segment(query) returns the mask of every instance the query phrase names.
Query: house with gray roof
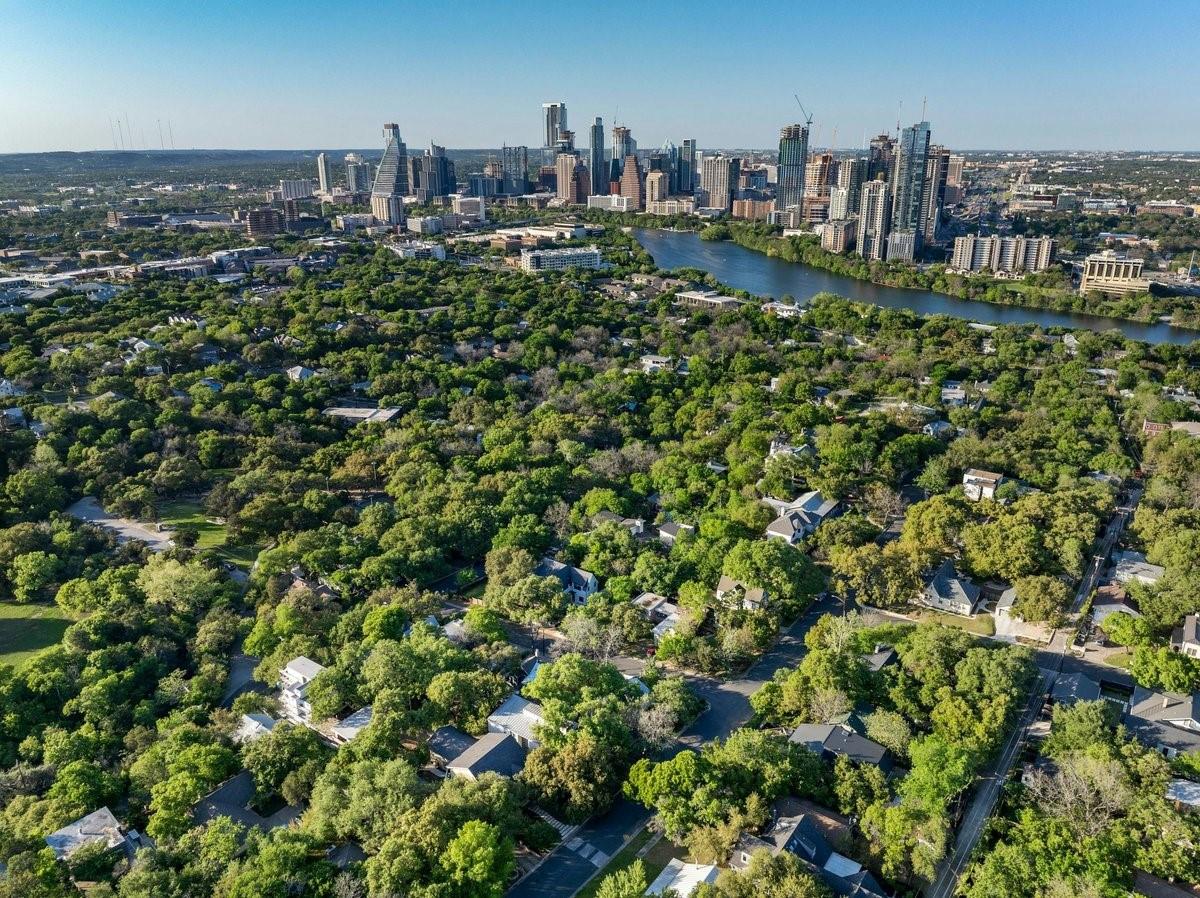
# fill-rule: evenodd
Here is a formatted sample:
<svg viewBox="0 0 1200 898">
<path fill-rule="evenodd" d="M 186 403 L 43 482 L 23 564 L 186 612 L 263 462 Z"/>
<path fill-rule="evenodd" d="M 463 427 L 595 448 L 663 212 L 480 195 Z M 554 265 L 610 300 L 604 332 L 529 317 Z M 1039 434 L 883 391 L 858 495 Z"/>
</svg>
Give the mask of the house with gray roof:
<svg viewBox="0 0 1200 898">
<path fill-rule="evenodd" d="M 776 510 L 778 517 L 766 528 L 765 537 L 782 539 L 790 545 L 794 545 L 812 533 L 825 521 L 837 515 L 840 510 L 839 503 L 835 500 L 824 498 L 819 491 L 809 491 L 787 503 L 767 497 L 763 502 Z"/>
<path fill-rule="evenodd" d="M 879 767 L 886 772 L 893 766 L 887 748 L 862 735 L 846 723 L 827 723 L 823 724 L 803 724 L 795 728 L 789 737 L 790 742 L 804 746 L 827 761 L 832 761 L 839 757 L 845 757 L 858 763 Z"/>
<path fill-rule="evenodd" d="M 207 795 L 200 799 L 192 809 L 192 820 L 198 826 L 220 817 L 228 817 L 248 828 L 256 828 L 264 832 L 276 828 L 290 825 L 300 817 L 303 808 L 288 805 L 265 818 L 249 807 L 255 796 L 255 784 L 249 771 L 243 770 L 224 782 Z"/>
<path fill-rule="evenodd" d="M 474 781 L 485 773 L 490 772 L 506 777 L 513 777 L 523 769 L 526 756 L 525 749 L 510 735 L 506 733 L 490 732 L 481 737 L 463 752 L 446 764 L 447 773 Z"/>
<path fill-rule="evenodd" d="M 1095 701 L 1101 698 L 1101 686 L 1099 682 L 1081 673 L 1059 675 L 1055 680 L 1051 693 L 1051 699 L 1054 705 L 1070 705 L 1082 701 Z"/>
<path fill-rule="evenodd" d="M 857 861 L 834 850 L 824 833 L 810 813 L 791 817 L 776 817 L 761 835 L 743 833 L 733 850 L 730 860 L 730 867 L 741 870 L 748 867 L 752 856 L 759 851 L 767 851 L 776 856 L 785 852 L 796 855 L 835 895 L 859 898 L 886 898 L 887 893 L 875 877 Z"/>
<path fill-rule="evenodd" d="M 1142 742 L 1162 752 L 1170 759 L 1178 754 L 1200 751 L 1200 694 L 1165 693 L 1136 686 L 1124 723 Z"/>
<path fill-rule="evenodd" d="M 426 742 L 431 758 L 435 765 L 443 768 L 451 761 L 457 758 L 473 745 L 476 740 L 468 734 L 456 727 L 447 725 L 439 728 L 432 733 Z"/>
<path fill-rule="evenodd" d="M 543 557 L 535 568 L 533 573 L 542 577 L 553 577 L 559 580 L 565 593 L 569 595 L 576 604 L 585 604 L 588 598 L 599 590 L 598 580 L 593 573 L 564 563 L 550 557 Z"/>
<path fill-rule="evenodd" d="M 44 840 L 53 852 L 57 860 L 66 861 L 81 849 L 95 845 L 102 845 L 106 850 L 121 849 L 129 859 L 138 848 L 142 846 L 142 837 L 135 831 L 127 832 L 108 807 L 101 807 L 46 836 Z"/>
<path fill-rule="evenodd" d="M 1200 658 L 1200 616 L 1193 614 L 1188 614 L 1184 619 L 1181 625 L 1173 631 L 1170 643 L 1173 650 L 1192 658 Z"/>
<path fill-rule="evenodd" d="M 920 603 L 932 608 L 965 616 L 974 614 L 978 606 L 980 598 L 980 588 L 967 578 L 960 575 L 951 560 L 947 558 L 935 572 L 918 597 Z"/>
<path fill-rule="evenodd" d="M 1111 572 L 1111 579 L 1123 585 L 1135 581 L 1147 585 L 1152 585 L 1158 582 L 1166 571 L 1162 566 L 1149 563 L 1143 553 L 1134 551 L 1121 551 L 1113 554 L 1113 564 Z"/>
</svg>

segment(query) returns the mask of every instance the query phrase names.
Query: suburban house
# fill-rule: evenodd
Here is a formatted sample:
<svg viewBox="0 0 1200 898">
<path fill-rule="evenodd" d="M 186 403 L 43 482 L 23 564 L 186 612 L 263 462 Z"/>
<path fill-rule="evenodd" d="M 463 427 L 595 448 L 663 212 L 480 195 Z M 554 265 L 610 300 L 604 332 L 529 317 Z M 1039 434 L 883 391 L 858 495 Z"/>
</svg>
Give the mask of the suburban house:
<svg viewBox="0 0 1200 898">
<path fill-rule="evenodd" d="M 475 744 L 475 739 L 468 734 L 456 727 L 447 725 L 435 730 L 426 741 L 426 746 L 429 752 L 431 761 L 438 769 L 445 770 L 449 762 L 456 759 Z"/>
<path fill-rule="evenodd" d="M 722 574 L 715 591 L 715 596 L 718 601 L 736 605 L 746 610 L 760 610 L 766 608 L 768 601 L 768 595 L 765 589 L 758 587 L 752 587 L 727 575 Z"/>
<path fill-rule="evenodd" d="M 646 616 L 654 625 L 652 633 L 655 643 L 660 643 L 663 637 L 675 631 L 681 619 L 682 611 L 677 604 L 658 594 L 646 592 L 638 596 L 632 604 L 641 609 Z"/>
<path fill-rule="evenodd" d="M 1189 695 L 1160 692 L 1137 686 L 1125 717 L 1126 726 L 1144 743 L 1161 751 L 1170 759 L 1178 754 L 1200 751 L 1200 694 Z"/>
<path fill-rule="evenodd" d="M 952 424 L 944 420 L 938 419 L 925 424 L 922 428 L 922 434 L 944 441 L 950 440 L 957 432 L 957 428 Z"/>
<path fill-rule="evenodd" d="M 481 737 L 461 753 L 446 764 L 446 770 L 451 775 L 475 781 L 485 773 L 491 772 L 506 777 L 513 777 L 523 769 L 525 761 L 525 749 L 510 735 L 506 733 L 490 732 Z"/>
<path fill-rule="evenodd" d="M 271 732 L 278 722 L 266 713 L 256 712 L 242 715 L 238 726 L 232 736 L 234 742 L 240 744 L 246 744 Z"/>
<path fill-rule="evenodd" d="M 979 501 L 985 499 L 994 499 L 997 487 L 1004 481 L 1003 475 L 977 469 L 969 469 L 964 473 L 962 481 L 966 497 L 974 501 Z"/>
<path fill-rule="evenodd" d="M 789 738 L 790 742 L 804 746 L 827 761 L 833 761 L 838 757 L 845 757 L 858 763 L 878 767 L 886 772 L 893 766 L 886 748 L 862 735 L 845 722 L 824 724 L 805 724 L 795 727 Z"/>
<path fill-rule="evenodd" d="M 1173 631 L 1170 644 L 1173 650 L 1192 658 L 1200 658 L 1200 616 L 1193 614 L 1188 614 L 1184 619 L 1181 625 Z"/>
<path fill-rule="evenodd" d="M 328 581 L 320 577 L 311 577 L 301 566 L 295 565 L 287 573 L 292 579 L 291 589 L 305 589 L 322 598 L 329 599 L 335 599 L 339 597 L 339 591 Z"/>
<path fill-rule="evenodd" d="M 996 601 L 992 612 L 994 621 L 996 637 L 1008 640 L 1025 639 L 1045 643 L 1050 642 L 1053 637 L 1054 630 L 1047 626 L 1027 622 L 1014 609 L 1016 598 L 1016 589 L 1011 586 L 1002 591 Z"/>
<path fill-rule="evenodd" d="M 1125 590 L 1120 586 L 1114 583 L 1108 583 L 1097 588 L 1092 604 L 1092 614 L 1093 622 L 1098 626 L 1110 615 L 1116 613 L 1126 614 L 1135 618 L 1142 618 L 1141 613 L 1131 601 Z"/>
<path fill-rule="evenodd" d="M 371 705 L 358 710 L 335 724 L 332 729 L 332 740 L 340 745 L 348 744 L 369 725 L 372 719 L 373 711 Z"/>
<path fill-rule="evenodd" d="M 839 503 L 835 500 L 824 498 L 819 491 L 809 491 L 791 502 L 785 504 L 780 500 L 768 498 L 763 501 L 776 510 L 779 516 L 766 528 L 765 534 L 767 538 L 782 538 L 790 545 L 794 545 L 812 533 L 826 520 L 836 515 L 839 510 Z"/>
<path fill-rule="evenodd" d="M 940 389 L 940 400 L 943 405 L 949 407 L 960 407 L 965 405 L 967 401 L 967 396 L 966 391 L 960 382 L 954 381 L 945 381 Z"/>
<path fill-rule="evenodd" d="M 286 374 L 289 380 L 296 382 L 302 382 L 310 379 L 317 374 L 314 370 L 303 366 L 298 365 L 290 367 L 286 370 Z"/>
<path fill-rule="evenodd" d="M 887 894 L 881 884 L 858 862 L 835 851 L 812 813 L 802 813 L 795 816 L 777 816 L 761 835 L 743 833 L 733 850 L 729 865 L 735 869 L 746 869 L 754 852 L 765 850 L 775 855 L 785 852 L 796 855 L 837 895 L 859 898 L 883 898 Z"/>
<path fill-rule="evenodd" d="M 668 894 L 679 896 L 688 896 L 702 883 L 710 884 L 715 882 L 719 873 L 719 868 L 714 865 L 706 865 L 687 863 L 677 858 L 673 858 L 644 892 L 644 896 L 662 896 Z"/>
<path fill-rule="evenodd" d="M 488 732 L 507 734 L 513 737 L 522 748 L 530 751 L 540 746 L 534 729 L 545 723 L 541 706 L 534 702 L 529 701 L 517 694 L 512 694 L 487 718 Z"/>
<path fill-rule="evenodd" d="M 275 811 L 270 816 L 264 817 L 249 807 L 255 798 L 255 785 L 252 775 L 246 770 L 242 770 L 198 801 L 192 809 L 192 819 L 196 825 L 201 825 L 219 817 L 227 817 L 249 828 L 253 827 L 265 832 L 271 829 L 290 825 L 301 816 L 302 807 L 286 806 Z"/>
<path fill-rule="evenodd" d="M 673 357 L 653 354 L 645 354 L 640 359 L 641 370 L 645 374 L 650 374 L 665 370 L 673 370 L 674 364 Z"/>
<path fill-rule="evenodd" d="M 923 604 L 936 609 L 965 616 L 973 615 L 980 600 L 980 589 L 972 582 L 958 573 L 952 561 L 948 558 L 940 566 L 920 594 L 919 601 Z"/>
<path fill-rule="evenodd" d="M 149 842 L 133 829 L 127 832 L 107 806 L 101 808 L 78 819 L 45 837 L 44 841 L 49 846 L 57 860 L 66 861 L 83 848 L 99 844 L 107 850 L 120 849 L 130 860 L 137 849 Z"/>
<path fill-rule="evenodd" d="M 665 547 L 671 548 L 682 535 L 694 533 L 695 529 L 693 525 L 675 522 L 671 521 L 667 521 L 657 526 L 659 540 Z"/>
<path fill-rule="evenodd" d="M 592 520 L 594 525 L 598 526 L 605 523 L 617 523 L 630 532 L 633 537 L 641 537 L 645 531 L 645 520 L 638 518 L 624 518 L 610 511 L 605 510 L 597 513 Z"/>
<path fill-rule="evenodd" d="M 1121 551 L 1113 554 L 1113 562 L 1111 574 L 1111 579 L 1123 585 L 1136 581 L 1145 585 L 1154 585 L 1164 575 L 1165 569 L 1161 566 L 1148 563 L 1143 553 L 1132 551 Z"/>
<path fill-rule="evenodd" d="M 312 709 L 307 699 L 308 686 L 326 668 L 304 656 L 299 656 L 288 663 L 280 672 L 280 707 L 284 717 L 295 723 L 307 726 L 312 723 Z"/>
<path fill-rule="evenodd" d="M 560 581 L 563 589 L 573 600 L 577 604 L 584 604 L 588 598 L 599 590 L 598 581 L 594 574 L 545 556 L 540 561 L 533 572 L 539 576 L 554 577 Z"/>
</svg>

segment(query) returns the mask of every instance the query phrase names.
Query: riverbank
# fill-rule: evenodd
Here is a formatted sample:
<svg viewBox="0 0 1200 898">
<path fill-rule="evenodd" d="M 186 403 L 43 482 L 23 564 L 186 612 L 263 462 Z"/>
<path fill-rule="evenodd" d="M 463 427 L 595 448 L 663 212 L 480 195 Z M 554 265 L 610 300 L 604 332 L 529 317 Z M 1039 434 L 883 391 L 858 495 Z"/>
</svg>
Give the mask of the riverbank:
<svg viewBox="0 0 1200 898">
<path fill-rule="evenodd" d="M 747 249 L 789 262 L 802 263 L 837 275 L 888 287 L 927 290 L 955 298 L 1035 309 L 1044 309 L 1067 314 L 1083 314 L 1146 323 L 1158 322 L 1165 314 L 1174 326 L 1200 330 L 1200 297 L 1152 297 L 1148 294 L 1100 299 L 1086 298 L 1053 282 L 1060 279 L 1053 273 L 1033 275 L 1021 281 L 999 280 L 985 275 L 965 276 L 948 272 L 944 265 L 934 265 L 922 270 L 906 263 L 869 261 L 857 256 L 847 256 L 823 250 L 815 236 L 780 237 L 764 226 L 733 222 L 711 225 L 701 233 L 701 239 L 727 239 Z"/>
<path fill-rule="evenodd" d="M 1034 326 L 1044 329 L 1086 330 L 1101 333 L 1118 330 L 1127 339 L 1156 344 L 1167 343 L 1189 345 L 1200 338 L 1200 332 L 1153 321 L 1146 323 L 1012 303 L 992 303 L 960 298 L 926 289 L 914 283 L 903 288 L 881 285 L 759 252 L 729 240 L 701 240 L 696 231 L 637 228 L 633 233 L 657 266 L 665 270 L 686 269 L 709 273 L 717 282 L 759 297 L 793 298 L 802 303 L 819 293 L 829 293 L 879 307 L 908 310 L 924 316 L 944 315 L 992 325 Z"/>
</svg>

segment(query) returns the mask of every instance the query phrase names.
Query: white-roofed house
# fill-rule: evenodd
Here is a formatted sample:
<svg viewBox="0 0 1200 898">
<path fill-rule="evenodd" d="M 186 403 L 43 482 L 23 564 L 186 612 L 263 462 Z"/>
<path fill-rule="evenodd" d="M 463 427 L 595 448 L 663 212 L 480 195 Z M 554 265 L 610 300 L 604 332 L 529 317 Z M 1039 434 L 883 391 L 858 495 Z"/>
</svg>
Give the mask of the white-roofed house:
<svg viewBox="0 0 1200 898">
<path fill-rule="evenodd" d="M 323 666 L 304 656 L 299 656 L 288 663 L 280 672 L 280 706 L 284 716 L 292 722 L 306 726 L 312 724 L 312 709 L 307 699 L 307 690 L 313 679 L 326 669 Z"/>
<path fill-rule="evenodd" d="M 662 896 L 669 893 L 686 898 L 702 883 L 715 883 L 720 869 L 714 865 L 707 865 L 686 863 L 678 858 L 673 858 L 644 892 L 645 896 Z"/>
<path fill-rule="evenodd" d="M 135 831 L 126 832 L 122 825 L 107 807 L 101 808 L 74 821 L 45 837 L 44 841 L 52 850 L 57 860 L 66 861 L 81 849 L 95 845 L 103 845 L 105 849 L 121 849 L 129 859 L 142 842 L 140 835 Z"/>
<path fill-rule="evenodd" d="M 242 715 L 239 724 L 232 737 L 233 741 L 240 744 L 246 744 L 270 733 L 278 722 L 267 714 L 259 712 Z"/>
<path fill-rule="evenodd" d="M 505 733 L 512 736 L 523 748 L 531 751 L 540 745 L 535 732 L 535 728 L 545 723 L 541 706 L 534 702 L 529 701 L 517 694 L 512 694 L 487 718 L 488 731 L 494 733 Z"/>
<path fill-rule="evenodd" d="M 367 706 L 354 712 L 334 725 L 332 729 L 332 739 L 340 745 L 348 744 L 362 732 L 371 722 L 373 713 L 371 706 Z"/>
</svg>

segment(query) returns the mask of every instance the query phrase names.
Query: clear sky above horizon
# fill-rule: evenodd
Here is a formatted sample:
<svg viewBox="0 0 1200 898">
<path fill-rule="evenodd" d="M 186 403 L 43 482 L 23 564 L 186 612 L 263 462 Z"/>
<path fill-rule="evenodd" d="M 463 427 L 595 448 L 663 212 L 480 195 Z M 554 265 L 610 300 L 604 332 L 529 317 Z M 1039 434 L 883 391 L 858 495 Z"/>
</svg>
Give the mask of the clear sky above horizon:
<svg viewBox="0 0 1200 898">
<path fill-rule="evenodd" d="M 541 103 L 564 100 L 580 147 L 594 116 L 628 125 L 643 148 L 695 136 L 701 147 L 764 147 L 774 144 L 780 126 L 799 119 L 794 91 L 814 116 L 814 145 L 856 146 L 871 135 L 919 119 L 924 97 L 935 140 L 957 149 L 1200 149 L 1200 67 L 1195 63 L 1200 7 L 1196 0 L 1164 0 L 1144 9 L 1128 3 L 1015 0 L 986 6 L 951 1 L 844 4 L 793 2 L 464 2 L 407 3 L 229 0 L 0 0 L 0 152 L 113 149 L 116 118 L 129 119 L 133 147 L 159 147 L 159 122 L 178 148 L 343 148 L 381 145 L 381 124 L 395 120 L 410 147 L 436 142 L 458 148 L 541 143 Z"/>
</svg>

